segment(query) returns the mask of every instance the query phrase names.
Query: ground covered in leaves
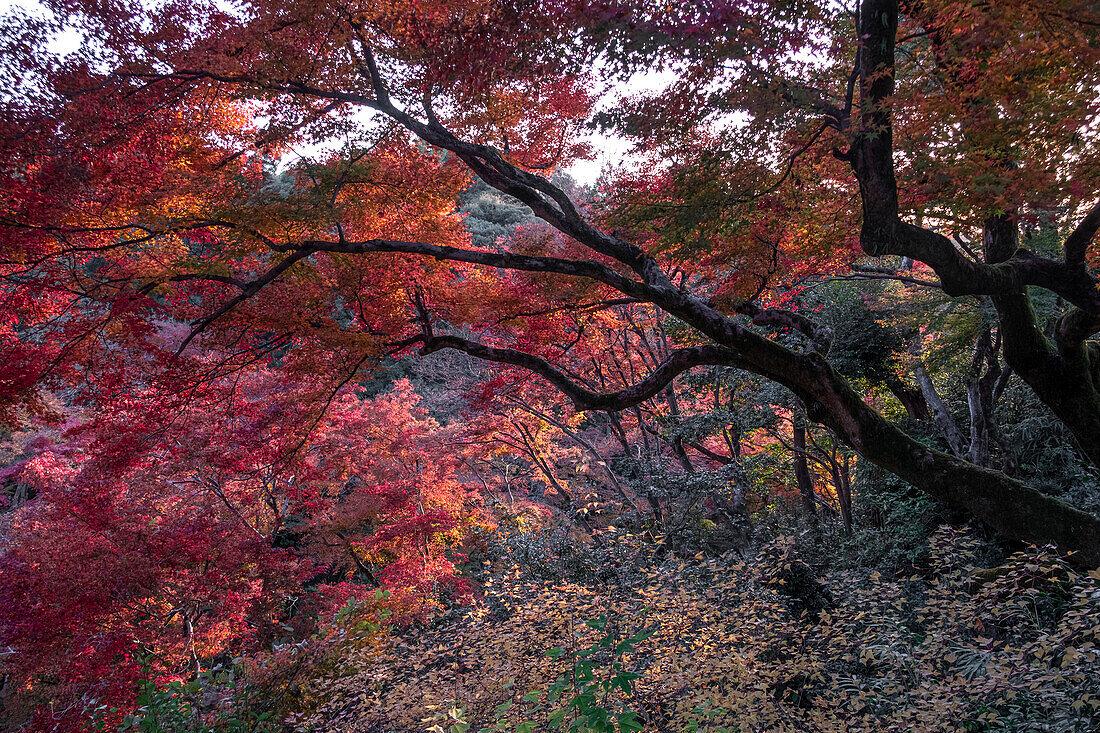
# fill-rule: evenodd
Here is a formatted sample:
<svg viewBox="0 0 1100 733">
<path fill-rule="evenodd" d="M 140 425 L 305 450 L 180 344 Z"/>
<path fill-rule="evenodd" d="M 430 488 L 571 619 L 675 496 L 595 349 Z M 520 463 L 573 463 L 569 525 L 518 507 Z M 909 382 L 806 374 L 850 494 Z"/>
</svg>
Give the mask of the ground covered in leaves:
<svg viewBox="0 0 1100 733">
<path fill-rule="evenodd" d="M 570 730 L 739 731 L 1087 731 L 1100 729 L 1100 572 L 1080 573 L 1041 548 L 1020 552 L 993 567 L 979 567 L 981 543 L 968 533 L 944 527 L 931 538 L 928 552 L 907 576 L 889 578 L 870 571 L 832 570 L 820 574 L 801 558 L 811 535 L 779 537 L 749 563 L 738 557 L 675 559 L 644 538 L 613 534 L 596 552 L 603 563 L 566 580 L 540 576 L 537 566 L 509 564 L 507 554 L 489 564 L 481 598 L 472 608 L 454 611 L 432 625 L 396 638 L 368 634 L 341 660 L 331 678 L 314 682 L 309 696 L 321 702 L 312 712 L 287 721 L 300 729 L 374 733 L 386 731 Z"/>
</svg>

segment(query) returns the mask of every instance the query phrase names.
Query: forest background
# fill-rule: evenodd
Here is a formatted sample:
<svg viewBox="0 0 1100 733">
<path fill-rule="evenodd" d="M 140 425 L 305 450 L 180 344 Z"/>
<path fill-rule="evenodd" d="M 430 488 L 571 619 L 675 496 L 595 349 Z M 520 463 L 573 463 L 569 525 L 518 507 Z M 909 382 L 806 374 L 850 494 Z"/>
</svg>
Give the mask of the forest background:
<svg viewBox="0 0 1100 733">
<path fill-rule="evenodd" d="M 946 1 L 620 3 L 615 0 L 253 3 L 52 2 L 7 13 L 2 37 L 0 138 L 0 451 L 0 720 L 14 731 L 433 730 L 1094 730 L 1100 722 L 1100 290 L 1097 286 L 1100 14 L 1084 0 Z M 566 173 L 594 156 L 594 133 L 630 143 L 630 156 L 585 186 Z"/>
</svg>

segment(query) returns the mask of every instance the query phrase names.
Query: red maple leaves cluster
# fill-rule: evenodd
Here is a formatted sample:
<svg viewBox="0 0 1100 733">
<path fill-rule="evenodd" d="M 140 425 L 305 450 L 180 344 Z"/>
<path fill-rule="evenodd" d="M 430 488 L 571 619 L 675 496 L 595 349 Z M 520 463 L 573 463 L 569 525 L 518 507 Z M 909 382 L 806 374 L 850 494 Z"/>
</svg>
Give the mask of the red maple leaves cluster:
<svg viewBox="0 0 1100 733">
<path fill-rule="evenodd" d="M 336 394 L 321 419 L 309 406 L 316 396 L 305 379 L 290 387 L 276 372 L 263 370 L 204 384 L 196 393 L 168 393 L 168 384 L 151 385 L 93 408 L 68 410 L 68 424 L 43 429 L 23 446 L 24 457 L 4 472 L 5 480 L 25 484 L 34 498 L 5 516 L 4 535 L 8 544 L 0 561 L 0 641 L 10 653 L 5 665 L 14 679 L 56 682 L 15 691 L 9 705 L 40 705 L 41 725 L 78 726 L 91 700 L 106 700 L 125 709 L 146 664 L 158 675 L 189 675 L 204 660 L 260 648 L 282 638 L 305 639 L 332 623 L 333 612 L 350 598 L 370 600 L 378 586 L 393 593 L 388 603 L 399 619 L 424 615 L 444 600 L 468 592 L 453 563 L 460 556 L 464 526 L 474 519 L 475 499 L 456 474 L 459 459 L 447 448 L 447 433 L 426 414 L 406 381 L 377 397 L 364 400 L 349 389 Z"/>
</svg>

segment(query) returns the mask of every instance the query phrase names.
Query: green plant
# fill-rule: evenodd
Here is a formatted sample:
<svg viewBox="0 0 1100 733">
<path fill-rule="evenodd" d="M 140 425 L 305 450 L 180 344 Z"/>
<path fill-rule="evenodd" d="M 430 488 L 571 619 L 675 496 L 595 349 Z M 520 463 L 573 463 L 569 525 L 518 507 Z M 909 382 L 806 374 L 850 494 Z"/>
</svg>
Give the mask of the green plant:
<svg viewBox="0 0 1100 733">
<path fill-rule="evenodd" d="M 446 711 L 437 712 L 430 718 L 424 720 L 433 724 L 427 729 L 432 733 L 467 733 L 471 726 L 471 724 L 465 720 L 466 710 L 455 705 L 451 707 Z"/>
<path fill-rule="evenodd" d="M 533 703 L 530 713 L 545 712 L 547 723 L 553 728 L 565 727 L 569 730 L 596 733 L 612 733 L 616 731 L 639 731 L 644 729 L 636 712 L 623 706 L 622 699 L 632 695 L 634 681 L 640 677 L 639 673 L 627 668 L 623 656 L 632 651 L 637 643 L 649 638 L 656 630 L 655 626 L 644 628 L 628 638 L 618 641 L 606 614 L 584 624 L 601 635 L 587 648 L 570 653 L 558 646 L 545 652 L 548 657 L 557 658 L 569 653 L 573 659 L 569 673 L 560 675 L 545 691 L 529 693 L 524 699 Z M 534 722 L 526 722 L 516 729 L 524 733 L 535 730 Z"/>
<path fill-rule="evenodd" d="M 259 710 L 250 688 L 233 668 L 220 668 L 205 670 L 189 681 L 173 680 L 167 681 L 151 676 L 147 665 L 145 677 L 139 681 L 134 710 L 119 717 L 120 709 L 104 705 L 94 706 L 89 710 L 93 730 L 142 733 L 261 733 L 274 730 L 271 713 Z M 218 700 L 215 710 L 204 713 L 204 700 Z"/>
</svg>

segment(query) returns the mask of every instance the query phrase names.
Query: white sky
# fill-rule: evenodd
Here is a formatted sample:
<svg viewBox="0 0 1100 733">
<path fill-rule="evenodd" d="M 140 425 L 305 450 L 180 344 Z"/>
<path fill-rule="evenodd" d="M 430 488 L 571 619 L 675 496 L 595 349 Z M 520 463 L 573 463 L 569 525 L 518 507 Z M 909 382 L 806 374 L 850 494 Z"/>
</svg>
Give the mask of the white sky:
<svg viewBox="0 0 1100 733">
<path fill-rule="evenodd" d="M 630 154 L 631 144 L 623 138 L 594 133 L 583 138 L 592 145 L 596 152 L 596 159 L 592 161 L 581 161 L 568 168 L 567 172 L 575 178 L 579 183 L 587 185 L 595 182 L 606 167 L 614 168 L 636 161 Z M 605 111 L 617 104 L 622 98 L 643 92 L 657 92 L 667 87 L 675 78 L 675 73 L 668 71 L 651 71 L 635 74 L 626 82 L 611 89 L 600 101 L 596 111 Z"/>
<path fill-rule="evenodd" d="M 629 161 L 629 155 L 630 145 L 628 141 L 615 137 L 611 137 L 601 134 L 592 134 L 584 137 L 596 150 L 596 159 L 591 161 L 578 161 L 564 170 L 581 185 L 590 185 L 595 183 L 606 168 L 617 168 L 625 161 Z"/>
</svg>

